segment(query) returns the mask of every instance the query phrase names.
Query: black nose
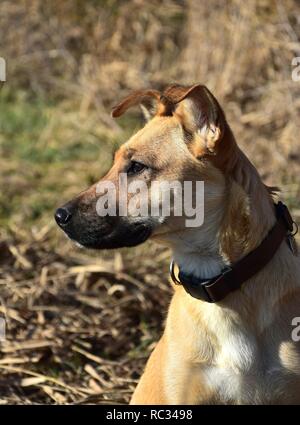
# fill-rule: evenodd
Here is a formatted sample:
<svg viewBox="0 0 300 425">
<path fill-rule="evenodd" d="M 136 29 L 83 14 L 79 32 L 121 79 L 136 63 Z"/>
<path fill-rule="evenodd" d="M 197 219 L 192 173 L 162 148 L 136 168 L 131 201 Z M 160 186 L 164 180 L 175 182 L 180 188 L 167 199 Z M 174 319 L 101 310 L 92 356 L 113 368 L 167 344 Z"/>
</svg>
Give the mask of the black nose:
<svg viewBox="0 0 300 425">
<path fill-rule="evenodd" d="M 64 208 L 58 208 L 56 211 L 55 215 L 55 219 L 58 225 L 62 226 L 65 225 L 71 220 L 72 216 L 72 215 L 68 209 Z"/>
</svg>

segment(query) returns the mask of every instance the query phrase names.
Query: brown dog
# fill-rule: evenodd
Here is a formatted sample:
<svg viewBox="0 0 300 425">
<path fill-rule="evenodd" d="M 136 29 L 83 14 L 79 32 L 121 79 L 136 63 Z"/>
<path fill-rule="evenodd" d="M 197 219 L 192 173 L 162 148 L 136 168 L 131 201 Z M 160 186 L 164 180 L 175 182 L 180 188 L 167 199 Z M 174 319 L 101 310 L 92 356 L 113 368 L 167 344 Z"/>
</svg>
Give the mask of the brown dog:
<svg viewBox="0 0 300 425">
<path fill-rule="evenodd" d="M 132 404 L 228 404 L 247 404 L 300 403 L 300 344 L 292 335 L 296 317 L 300 315 L 300 266 L 291 235 L 293 224 L 288 213 L 281 204 L 275 208 L 270 189 L 263 184 L 255 168 L 238 147 L 220 106 L 209 90 L 199 84 L 189 87 L 172 85 L 162 93 L 155 90 L 141 90 L 130 95 L 114 108 L 112 116 L 119 116 L 130 107 L 151 98 L 156 102 L 155 116 L 116 153 L 114 165 L 104 179 L 113 182 L 120 197 L 119 173 L 127 173 L 128 179 L 146 182 L 148 186 L 154 181 L 204 181 L 204 221 L 201 226 L 188 228 L 184 216 L 137 217 L 120 215 L 101 217 L 96 213 L 97 185 L 93 186 L 56 212 L 56 221 L 69 237 L 85 247 L 99 249 L 138 245 L 150 238 L 171 247 L 178 274 L 172 269 L 175 292 L 170 305 L 164 333 L 152 354 L 132 399 Z"/>
</svg>

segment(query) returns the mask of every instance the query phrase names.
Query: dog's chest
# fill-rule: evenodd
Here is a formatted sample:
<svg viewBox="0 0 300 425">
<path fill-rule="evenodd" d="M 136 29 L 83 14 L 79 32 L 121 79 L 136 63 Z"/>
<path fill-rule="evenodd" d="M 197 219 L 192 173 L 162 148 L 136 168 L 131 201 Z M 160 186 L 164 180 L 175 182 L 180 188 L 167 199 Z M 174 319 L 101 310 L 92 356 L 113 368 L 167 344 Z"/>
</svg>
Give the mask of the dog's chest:
<svg viewBox="0 0 300 425">
<path fill-rule="evenodd" d="M 209 390 L 220 403 L 243 404 L 270 404 L 279 402 L 283 402 L 282 395 L 284 395 L 289 386 L 289 378 L 286 370 L 280 363 L 277 356 L 271 352 L 264 349 L 264 344 L 259 344 L 252 336 L 240 334 L 230 336 L 224 344 L 214 364 L 208 364 L 202 368 L 201 373 L 205 380 Z"/>
<path fill-rule="evenodd" d="M 251 320 L 241 320 L 241 314 L 222 309 L 218 305 L 203 304 L 200 315 L 192 314 L 198 309 L 188 309 L 179 305 L 176 310 L 177 315 L 171 316 L 172 321 L 167 322 L 168 340 L 168 370 L 167 384 L 170 395 L 170 401 L 194 403 L 247 404 L 267 404 L 293 402 L 300 398 L 300 367 L 300 351 L 291 343 L 288 325 L 275 317 L 269 316 L 264 321 L 265 326 L 258 329 Z"/>
</svg>

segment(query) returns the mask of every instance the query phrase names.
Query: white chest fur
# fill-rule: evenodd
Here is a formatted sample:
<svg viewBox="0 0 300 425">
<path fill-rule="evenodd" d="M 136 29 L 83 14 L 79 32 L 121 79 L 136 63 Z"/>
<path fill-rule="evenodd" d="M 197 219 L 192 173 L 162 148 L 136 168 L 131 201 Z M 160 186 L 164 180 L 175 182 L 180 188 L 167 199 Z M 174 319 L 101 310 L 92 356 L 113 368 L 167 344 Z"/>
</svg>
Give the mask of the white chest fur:
<svg viewBox="0 0 300 425">
<path fill-rule="evenodd" d="M 216 398 L 222 403 L 245 404 L 266 404 L 281 403 L 285 401 L 290 388 L 291 377 L 288 370 L 284 366 L 278 356 L 279 346 L 270 348 L 268 341 L 257 338 L 246 329 L 237 329 L 231 328 L 230 334 L 223 338 L 221 348 L 217 355 L 213 364 L 208 364 L 201 368 L 201 373 L 205 380 L 209 390 L 216 394 Z"/>
</svg>

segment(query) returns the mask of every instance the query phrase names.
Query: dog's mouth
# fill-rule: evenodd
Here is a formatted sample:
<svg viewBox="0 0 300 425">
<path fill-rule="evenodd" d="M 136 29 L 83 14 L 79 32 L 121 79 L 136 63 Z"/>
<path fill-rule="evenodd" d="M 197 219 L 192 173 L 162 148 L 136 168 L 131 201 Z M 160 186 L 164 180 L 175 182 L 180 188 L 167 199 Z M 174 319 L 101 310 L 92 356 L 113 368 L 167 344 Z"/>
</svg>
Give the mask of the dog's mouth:
<svg viewBox="0 0 300 425">
<path fill-rule="evenodd" d="M 58 224 L 69 238 L 78 245 L 85 248 L 98 250 L 105 249 L 113 249 L 125 247 L 131 247 L 139 245 L 146 241 L 151 236 L 153 229 L 153 227 L 149 221 L 140 221 L 129 220 L 125 217 L 114 217 L 114 220 L 101 219 L 95 220 L 83 220 L 77 219 L 65 224 L 58 223 Z"/>
<path fill-rule="evenodd" d="M 146 241 L 150 236 L 153 230 L 148 226 L 144 224 L 138 224 L 140 225 L 133 226 L 133 225 L 120 228 L 116 227 L 111 233 L 104 235 L 100 233 L 98 235 L 85 235 L 84 233 L 77 239 L 71 238 L 85 248 L 102 250 L 100 249 L 113 249 L 125 247 L 131 247 L 139 245 Z"/>
</svg>

